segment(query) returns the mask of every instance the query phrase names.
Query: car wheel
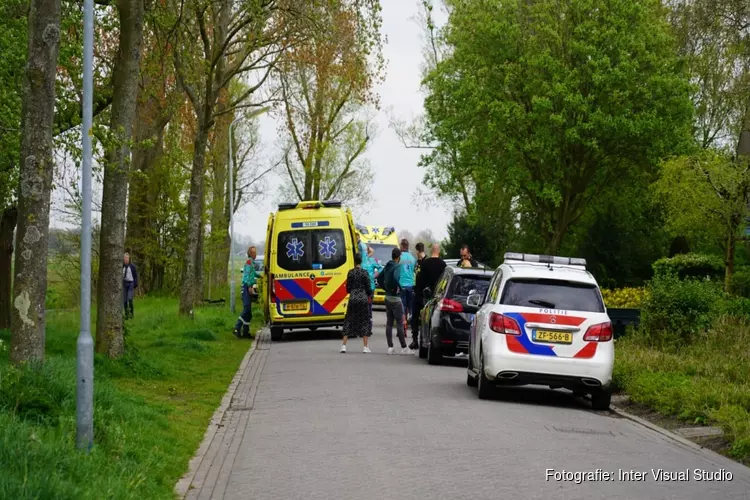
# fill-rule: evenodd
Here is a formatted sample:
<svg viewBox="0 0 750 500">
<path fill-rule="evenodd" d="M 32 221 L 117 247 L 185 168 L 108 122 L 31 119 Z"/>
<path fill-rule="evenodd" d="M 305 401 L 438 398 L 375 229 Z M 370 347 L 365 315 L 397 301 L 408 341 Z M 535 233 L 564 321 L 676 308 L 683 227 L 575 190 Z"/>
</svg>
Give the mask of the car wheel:
<svg viewBox="0 0 750 500">
<path fill-rule="evenodd" d="M 271 327 L 271 337 L 272 341 L 276 342 L 277 341 L 282 341 L 283 335 L 283 329 L 279 327 Z"/>
<path fill-rule="evenodd" d="M 604 411 L 609 410 L 611 401 L 611 391 L 608 389 L 602 389 L 591 394 L 592 408 L 598 411 Z"/>
<path fill-rule="evenodd" d="M 428 341 L 427 356 L 428 364 L 433 365 L 438 365 L 442 363 L 442 354 L 439 349 L 434 346 L 432 339 L 430 339 L 429 343 Z"/>
<path fill-rule="evenodd" d="M 483 355 L 480 351 L 480 366 L 478 378 L 477 382 L 478 394 L 479 399 L 485 400 L 490 399 L 493 395 L 494 391 L 494 387 L 490 381 L 486 378 L 484 370 Z"/>
<path fill-rule="evenodd" d="M 309 328 L 311 332 L 315 332 L 318 328 L 317 326 L 312 326 Z"/>
</svg>

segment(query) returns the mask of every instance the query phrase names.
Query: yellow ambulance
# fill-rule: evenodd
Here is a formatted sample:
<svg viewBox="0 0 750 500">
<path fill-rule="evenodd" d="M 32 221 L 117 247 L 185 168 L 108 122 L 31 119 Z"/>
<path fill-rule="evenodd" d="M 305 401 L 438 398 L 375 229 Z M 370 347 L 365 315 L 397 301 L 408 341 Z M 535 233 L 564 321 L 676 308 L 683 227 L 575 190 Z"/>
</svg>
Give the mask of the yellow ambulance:
<svg viewBox="0 0 750 500">
<path fill-rule="evenodd" d="M 383 267 L 391 260 L 393 248 L 399 248 L 399 241 L 394 227 L 384 226 L 356 225 L 356 229 L 362 241 L 369 247 L 373 249 L 373 255 L 376 261 Z M 384 305 L 385 297 L 385 291 L 379 288 L 376 288 L 373 299 L 373 304 Z"/>
<path fill-rule="evenodd" d="M 303 201 L 298 203 L 280 204 L 276 213 L 270 214 L 267 229 L 264 269 L 265 282 L 263 302 L 266 321 L 270 325 L 272 341 L 282 341 L 284 330 L 342 327 L 348 301 L 346 282 L 348 271 L 354 267 L 354 249 L 356 245 L 356 231 L 351 211 L 336 201 Z"/>
</svg>

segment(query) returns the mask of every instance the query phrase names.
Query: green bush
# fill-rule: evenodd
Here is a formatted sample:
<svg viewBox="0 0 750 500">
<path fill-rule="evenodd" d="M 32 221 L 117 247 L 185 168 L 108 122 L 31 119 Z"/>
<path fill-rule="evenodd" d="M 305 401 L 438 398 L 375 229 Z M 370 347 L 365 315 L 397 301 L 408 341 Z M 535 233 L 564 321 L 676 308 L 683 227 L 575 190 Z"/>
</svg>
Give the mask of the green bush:
<svg viewBox="0 0 750 500">
<path fill-rule="evenodd" d="M 654 272 L 654 277 L 664 277 L 670 275 L 675 275 L 681 279 L 692 278 L 707 278 L 721 280 L 724 275 L 725 265 L 722 259 L 714 255 L 696 254 L 679 254 L 673 257 L 666 257 L 658 260 L 652 264 Z"/>
<path fill-rule="evenodd" d="M 730 292 L 733 294 L 741 297 L 750 298 L 750 269 L 743 267 L 735 270 L 730 283 Z"/>
<path fill-rule="evenodd" d="M 647 294 L 641 307 L 641 323 L 648 343 L 657 346 L 678 346 L 691 343 L 696 334 L 708 328 L 721 309 L 723 295 L 721 289 L 716 282 L 689 279 L 682 280 L 672 273 L 654 278 L 649 284 Z"/>
</svg>

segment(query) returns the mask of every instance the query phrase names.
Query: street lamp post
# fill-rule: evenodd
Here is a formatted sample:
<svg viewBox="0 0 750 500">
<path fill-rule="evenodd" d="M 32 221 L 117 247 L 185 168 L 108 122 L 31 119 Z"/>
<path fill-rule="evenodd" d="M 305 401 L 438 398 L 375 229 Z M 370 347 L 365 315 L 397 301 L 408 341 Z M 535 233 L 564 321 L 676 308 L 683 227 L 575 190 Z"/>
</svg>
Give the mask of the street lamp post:
<svg viewBox="0 0 750 500">
<path fill-rule="evenodd" d="M 77 342 L 76 387 L 76 447 L 89 452 L 93 445 L 93 394 L 94 372 L 94 345 L 91 333 L 91 277 L 92 245 L 92 144 L 91 139 L 93 114 L 93 56 L 94 0 L 84 0 L 83 94 L 83 111 L 81 132 L 82 136 L 82 206 L 80 294 L 81 298 L 80 311 L 80 330 Z"/>
<path fill-rule="evenodd" d="M 241 116 L 233 120 L 229 127 L 229 135 L 228 139 L 229 151 L 229 173 L 229 196 L 230 234 L 230 293 L 230 309 L 232 314 L 236 314 L 235 297 L 235 275 L 236 271 L 234 265 L 234 195 L 234 158 L 232 144 L 233 130 L 234 124 L 243 119 L 248 119 L 262 114 L 268 111 L 271 107 L 264 107 L 248 115 Z"/>
</svg>

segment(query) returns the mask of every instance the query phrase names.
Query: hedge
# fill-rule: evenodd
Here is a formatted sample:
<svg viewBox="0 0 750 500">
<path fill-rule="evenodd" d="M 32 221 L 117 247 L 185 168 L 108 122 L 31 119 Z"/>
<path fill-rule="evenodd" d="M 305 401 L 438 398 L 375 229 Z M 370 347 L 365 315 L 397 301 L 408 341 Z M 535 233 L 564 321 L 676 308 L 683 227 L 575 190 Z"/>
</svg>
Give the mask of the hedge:
<svg viewBox="0 0 750 500">
<path fill-rule="evenodd" d="M 721 279 L 724 275 L 725 269 L 725 262 L 720 258 L 714 255 L 694 254 L 680 254 L 673 257 L 666 257 L 658 260 L 652 264 L 655 277 L 665 277 L 670 275 L 674 275 L 681 279 L 692 277 L 699 278 Z"/>
</svg>

